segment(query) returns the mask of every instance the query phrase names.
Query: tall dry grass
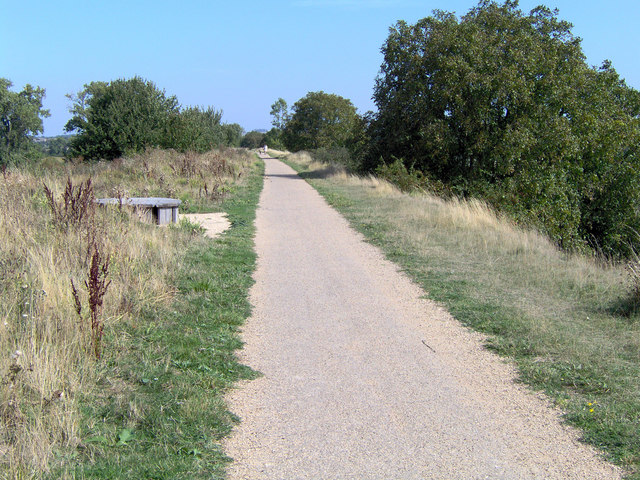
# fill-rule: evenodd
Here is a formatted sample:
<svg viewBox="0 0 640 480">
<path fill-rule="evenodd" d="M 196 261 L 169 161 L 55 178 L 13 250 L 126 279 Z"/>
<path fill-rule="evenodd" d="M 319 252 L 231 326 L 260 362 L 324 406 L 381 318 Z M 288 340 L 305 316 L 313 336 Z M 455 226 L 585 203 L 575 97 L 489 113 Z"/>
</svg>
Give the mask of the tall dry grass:
<svg viewBox="0 0 640 480">
<path fill-rule="evenodd" d="M 90 272 L 93 252 L 97 249 L 109 262 L 105 280 L 109 282 L 99 316 L 106 335 L 101 347 L 107 357 L 113 359 L 118 347 L 118 332 L 124 324 L 135 327 L 141 312 L 158 304 L 170 302 L 175 293 L 170 280 L 181 259 L 179 249 L 185 235 L 173 228 L 160 228 L 140 222 L 135 215 L 117 208 L 94 209 L 88 221 L 61 225 L 51 208 L 44 185 L 51 191 L 51 197 L 61 203 L 68 178 L 75 186 L 91 177 L 97 196 L 179 196 L 192 209 L 222 195 L 238 181 L 254 157 L 235 151 L 215 151 L 200 155 L 150 151 L 143 155 L 107 163 L 66 165 L 30 170 L 14 168 L 6 171 L 0 179 L 0 478 L 37 478 L 61 459 L 60 452 L 71 451 L 79 445 L 79 397 L 88 398 L 95 387 L 97 363 L 90 311 Z M 72 281 L 82 310 L 78 312 Z"/>
<path fill-rule="evenodd" d="M 285 158 L 307 169 L 305 176 L 352 188 L 350 192 L 359 197 L 384 197 L 384 202 L 370 202 L 366 208 L 372 219 L 378 219 L 391 226 L 390 231 L 395 233 L 398 241 L 425 256 L 441 253 L 442 245 L 453 245 L 458 253 L 468 252 L 468 261 L 481 265 L 503 264 L 507 272 L 517 277 L 518 282 L 512 283 L 510 287 L 517 287 L 522 281 L 524 290 L 533 283 L 544 286 L 555 283 L 573 284 L 579 288 L 597 279 L 595 290 L 605 294 L 611 290 L 620 291 L 625 277 L 624 269 L 597 258 L 570 254 L 561 251 L 546 237 L 536 230 L 520 227 L 503 215 L 499 214 L 484 202 L 477 199 L 442 198 L 427 192 L 404 193 L 387 181 L 373 176 L 361 176 L 350 174 L 340 165 L 329 165 L 315 162 L 309 154 L 302 152 L 293 154 L 284 154 Z"/>
</svg>

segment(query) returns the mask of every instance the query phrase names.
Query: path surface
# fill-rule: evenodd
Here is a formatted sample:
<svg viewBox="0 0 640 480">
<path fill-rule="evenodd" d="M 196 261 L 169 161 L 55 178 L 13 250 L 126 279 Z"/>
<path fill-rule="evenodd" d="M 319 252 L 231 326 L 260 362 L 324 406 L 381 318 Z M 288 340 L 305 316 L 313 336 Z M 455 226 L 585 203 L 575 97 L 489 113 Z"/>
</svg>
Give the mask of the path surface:
<svg viewBox="0 0 640 480">
<path fill-rule="evenodd" d="M 459 326 L 445 311 L 423 298 L 422 292 L 360 237 L 321 197 L 286 165 L 267 158 L 265 185 L 258 210 L 256 244 L 259 260 L 250 300 L 255 308 L 242 333 L 246 346 L 240 355 L 242 360 L 265 376 L 243 384 L 228 396 L 231 408 L 242 420 L 225 446 L 227 454 L 236 460 L 229 468 L 230 479 L 581 479 L 620 479 L 617 469 L 599 460 L 591 449 L 579 443 L 575 432 L 560 424 L 558 412 L 549 408 L 547 402 L 513 383 L 514 371 L 482 347 L 482 338 Z"/>
</svg>

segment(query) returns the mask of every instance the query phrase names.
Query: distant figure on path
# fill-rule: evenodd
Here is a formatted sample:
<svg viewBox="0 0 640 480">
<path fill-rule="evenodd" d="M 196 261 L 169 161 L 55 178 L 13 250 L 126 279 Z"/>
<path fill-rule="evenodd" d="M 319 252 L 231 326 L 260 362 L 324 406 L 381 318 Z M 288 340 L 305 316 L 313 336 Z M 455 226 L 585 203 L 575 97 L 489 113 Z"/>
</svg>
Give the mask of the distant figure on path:
<svg viewBox="0 0 640 480">
<path fill-rule="evenodd" d="M 263 148 L 265 154 L 267 154 L 267 152 L 268 148 L 266 144 L 265 144 Z"/>
</svg>

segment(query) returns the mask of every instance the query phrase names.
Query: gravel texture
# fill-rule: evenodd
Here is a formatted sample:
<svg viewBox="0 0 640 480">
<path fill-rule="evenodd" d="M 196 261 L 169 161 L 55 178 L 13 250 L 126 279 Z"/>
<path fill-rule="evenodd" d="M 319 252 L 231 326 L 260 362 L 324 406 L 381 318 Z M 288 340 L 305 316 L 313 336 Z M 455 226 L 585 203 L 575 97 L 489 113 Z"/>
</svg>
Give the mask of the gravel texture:
<svg viewBox="0 0 640 480">
<path fill-rule="evenodd" d="M 244 348 L 240 353 L 241 360 L 264 375 L 256 380 L 242 383 L 227 396 L 232 411 L 242 419 L 225 445 L 226 453 L 236 460 L 228 468 L 230 479 L 621 479 L 620 471 L 604 461 L 589 447 L 578 442 L 578 433 L 561 423 L 560 415 L 543 396 L 531 393 L 514 382 L 515 370 L 501 359 L 483 348 L 483 337 L 462 327 L 442 308 L 424 298 L 424 292 L 366 242 L 311 187 L 280 161 L 266 159 L 266 179 L 256 220 L 258 263 L 251 295 L 254 312 L 243 329 Z"/>
</svg>

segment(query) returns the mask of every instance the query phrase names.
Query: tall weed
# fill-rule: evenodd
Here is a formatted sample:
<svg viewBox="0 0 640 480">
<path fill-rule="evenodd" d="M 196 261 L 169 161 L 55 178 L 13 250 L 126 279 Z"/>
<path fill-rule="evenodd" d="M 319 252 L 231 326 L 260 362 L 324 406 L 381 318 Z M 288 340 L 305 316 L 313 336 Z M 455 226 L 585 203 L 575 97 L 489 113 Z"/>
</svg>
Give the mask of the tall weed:
<svg viewBox="0 0 640 480">
<path fill-rule="evenodd" d="M 53 216 L 54 222 L 62 227 L 77 226 L 87 222 L 91 222 L 95 208 L 95 197 L 90 178 L 78 185 L 74 186 L 70 177 L 67 177 L 67 181 L 61 201 L 56 201 L 52 192 L 46 184 L 44 184 L 44 192 Z"/>
</svg>

